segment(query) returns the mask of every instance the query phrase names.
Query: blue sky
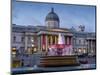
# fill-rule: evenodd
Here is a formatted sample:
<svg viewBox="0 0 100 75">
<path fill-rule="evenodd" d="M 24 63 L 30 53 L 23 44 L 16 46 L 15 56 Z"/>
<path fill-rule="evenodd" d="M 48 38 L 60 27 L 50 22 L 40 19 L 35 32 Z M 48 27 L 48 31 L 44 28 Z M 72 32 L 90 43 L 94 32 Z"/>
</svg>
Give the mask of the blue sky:
<svg viewBox="0 0 100 75">
<path fill-rule="evenodd" d="M 54 8 L 55 13 L 59 16 L 60 20 L 60 27 L 69 28 L 73 27 L 72 26 L 76 28 L 78 28 L 79 25 L 85 25 L 85 30 L 88 31 L 95 32 L 95 14 L 96 14 L 95 10 L 96 10 L 95 6 L 78 5 L 62 4 L 56 4 L 42 3 L 26 2 L 16 2 L 14 1 L 12 5 L 12 23 L 19 25 L 27 25 L 25 26 L 30 25 L 36 26 L 39 25 L 45 25 L 45 19 L 46 15 L 50 12 L 52 7 Z"/>
</svg>

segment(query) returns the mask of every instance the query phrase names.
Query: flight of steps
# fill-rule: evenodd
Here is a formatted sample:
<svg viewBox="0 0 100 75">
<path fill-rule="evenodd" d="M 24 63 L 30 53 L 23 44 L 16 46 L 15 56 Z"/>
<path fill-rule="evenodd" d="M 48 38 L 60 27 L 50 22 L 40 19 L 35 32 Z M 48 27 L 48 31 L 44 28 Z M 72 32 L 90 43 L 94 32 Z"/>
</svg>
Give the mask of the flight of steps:
<svg viewBox="0 0 100 75">
<path fill-rule="evenodd" d="M 41 57 L 40 58 L 40 64 L 37 66 L 42 67 L 53 67 L 66 66 L 76 66 L 80 65 L 78 61 L 77 56 L 43 56 Z"/>
</svg>

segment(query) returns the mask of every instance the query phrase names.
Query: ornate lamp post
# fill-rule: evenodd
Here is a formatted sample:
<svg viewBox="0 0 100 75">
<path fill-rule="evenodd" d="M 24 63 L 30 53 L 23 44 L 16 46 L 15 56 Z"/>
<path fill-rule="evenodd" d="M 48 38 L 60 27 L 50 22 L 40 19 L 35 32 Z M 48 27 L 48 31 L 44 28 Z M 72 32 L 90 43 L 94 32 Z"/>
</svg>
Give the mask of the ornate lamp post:
<svg viewBox="0 0 100 75">
<path fill-rule="evenodd" d="M 31 40 L 32 44 L 32 48 L 31 51 L 33 55 L 34 50 L 33 52 L 34 48 L 34 40 L 33 39 Z"/>
</svg>

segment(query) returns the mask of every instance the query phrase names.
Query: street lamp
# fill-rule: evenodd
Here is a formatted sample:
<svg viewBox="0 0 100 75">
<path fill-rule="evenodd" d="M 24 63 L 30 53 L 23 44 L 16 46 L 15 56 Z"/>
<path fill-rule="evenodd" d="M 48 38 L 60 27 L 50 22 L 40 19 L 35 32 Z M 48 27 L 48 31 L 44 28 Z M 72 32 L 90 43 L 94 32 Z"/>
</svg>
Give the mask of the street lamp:
<svg viewBox="0 0 100 75">
<path fill-rule="evenodd" d="M 31 42 L 33 43 L 34 41 L 32 38 Z"/>
<path fill-rule="evenodd" d="M 34 44 L 32 44 L 32 49 L 34 46 Z"/>
<path fill-rule="evenodd" d="M 34 45 L 35 44 L 32 44 L 32 51 L 31 49 L 32 53 L 33 55 Z"/>
<path fill-rule="evenodd" d="M 35 40 L 31 39 L 32 47 L 32 52 L 33 54 L 34 43 L 33 45 L 34 41 Z"/>
</svg>

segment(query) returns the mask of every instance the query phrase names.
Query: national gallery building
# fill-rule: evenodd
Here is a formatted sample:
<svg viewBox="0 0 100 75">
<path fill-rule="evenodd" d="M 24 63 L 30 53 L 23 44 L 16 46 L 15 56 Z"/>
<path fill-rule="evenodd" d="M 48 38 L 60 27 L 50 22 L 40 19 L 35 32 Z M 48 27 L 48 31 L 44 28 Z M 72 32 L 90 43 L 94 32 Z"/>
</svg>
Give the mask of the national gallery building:
<svg viewBox="0 0 100 75">
<path fill-rule="evenodd" d="M 56 44 L 60 43 L 58 41 L 59 34 L 64 38 L 60 41 L 65 41 L 62 44 L 66 45 L 68 49 L 73 50 L 73 54 L 79 55 L 83 54 L 94 55 L 96 54 L 96 33 L 94 32 L 85 32 L 85 26 L 81 25 L 80 24 L 79 29 L 77 29 L 73 28 L 73 27 L 69 29 L 67 28 L 63 28 L 60 24 L 60 20 L 59 16 L 55 13 L 54 9 L 52 8 L 50 12 L 47 15 L 45 19 L 45 25 L 43 26 L 25 26 L 13 24 L 12 27 L 11 45 L 12 49 L 12 55 L 16 55 L 18 53 L 25 53 L 29 54 L 40 53 L 46 54 L 47 53 L 49 48 L 52 46 L 60 46 Z"/>
</svg>

